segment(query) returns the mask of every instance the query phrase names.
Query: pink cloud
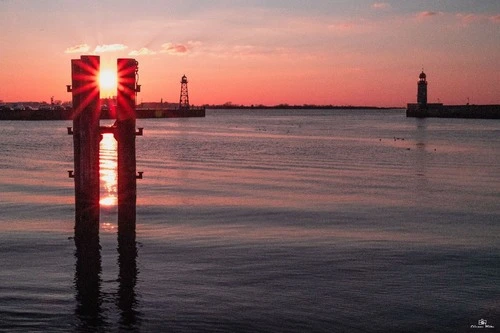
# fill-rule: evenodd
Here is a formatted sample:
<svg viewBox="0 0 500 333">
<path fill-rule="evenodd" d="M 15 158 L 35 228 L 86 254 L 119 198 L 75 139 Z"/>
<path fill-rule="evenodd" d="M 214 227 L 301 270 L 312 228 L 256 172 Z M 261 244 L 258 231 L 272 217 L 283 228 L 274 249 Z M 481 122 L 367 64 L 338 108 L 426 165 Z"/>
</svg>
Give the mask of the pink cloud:
<svg viewBox="0 0 500 333">
<path fill-rule="evenodd" d="M 189 50 L 187 46 L 182 44 L 163 43 L 162 47 L 162 51 L 161 49 L 160 53 L 166 53 L 172 55 L 179 55 L 186 54 Z"/>
<path fill-rule="evenodd" d="M 424 12 L 421 12 L 416 15 L 417 19 L 424 19 L 436 16 L 438 16 L 442 15 L 442 12 L 426 11 L 422 11 Z"/>
<path fill-rule="evenodd" d="M 83 53 L 88 52 L 90 48 L 88 44 L 80 44 L 78 45 L 72 46 L 67 48 L 64 52 L 67 53 Z"/>
<path fill-rule="evenodd" d="M 104 45 L 99 45 L 94 49 L 94 53 L 114 52 L 121 51 L 122 51 L 128 48 L 126 45 L 120 44 L 102 44 Z"/>
<path fill-rule="evenodd" d="M 135 56 L 148 55 L 152 55 L 156 54 L 156 52 L 147 48 L 142 48 L 138 50 L 133 50 L 130 52 L 129 53 L 130 56 Z"/>
</svg>

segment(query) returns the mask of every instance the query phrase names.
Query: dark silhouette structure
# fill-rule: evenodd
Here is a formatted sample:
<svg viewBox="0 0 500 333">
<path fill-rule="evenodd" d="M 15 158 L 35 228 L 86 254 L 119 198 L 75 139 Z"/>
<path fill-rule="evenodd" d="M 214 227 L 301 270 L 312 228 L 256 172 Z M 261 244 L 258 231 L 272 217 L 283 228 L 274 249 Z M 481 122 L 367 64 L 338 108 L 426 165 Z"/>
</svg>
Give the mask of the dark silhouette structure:
<svg viewBox="0 0 500 333">
<path fill-rule="evenodd" d="M 102 305 L 105 301 L 106 296 L 102 292 L 102 281 L 101 277 L 102 269 L 100 249 L 98 238 L 94 238 L 90 243 L 77 245 L 75 253 L 76 258 L 74 284 L 76 293 L 76 300 L 75 315 L 78 320 L 76 328 L 76 332 L 106 332 L 110 324 Z M 124 239 L 118 238 L 118 285 L 115 302 L 119 310 L 120 314 L 118 325 L 120 330 L 131 332 L 138 331 L 141 323 L 141 314 L 138 310 L 138 297 L 135 289 L 139 272 L 137 266 L 137 250 L 136 243 L 131 243 Z"/>
<path fill-rule="evenodd" d="M 418 86 L 417 99 L 417 103 L 422 106 L 428 105 L 427 104 L 427 84 L 426 75 L 423 70 L 419 76 Z"/>
<path fill-rule="evenodd" d="M 76 300 L 77 302 L 75 312 L 76 317 L 79 318 L 78 331 L 96 331 L 105 324 L 105 320 L 102 314 L 102 300 L 101 289 L 102 281 L 100 277 L 102 268 L 101 261 L 100 248 L 98 238 L 94 238 L 93 240 L 87 243 L 80 242 L 80 246 L 77 246 L 75 253 L 76 260 L 74 282 L 76 293 Z"/>
<path fill-rule="evenodd" d="M 427 88 L 428 84 L 427 79 L 427 75 L 422 71 L 419 76 L 419 79 L 417 83 L 417 103 L 407 103 L 406 117 L 416 117 L 421 118 L 430 117 L 453 118 L 466 118 L 489 119 L 500 119 L 500 105 L 471 105 L 468 103 L 465 105 L 444 105 L 441 103 L 428 103 L 428 99 Z"/>
<path fill-rule="evenodd" d="M 75 181 L 75 239 L 77 246 L 81 243 L 87 243 L 98 236 L 99 230 L 100 197 L 99 158 L 99 143 L 102 138 L 102 133 L 113 133 L 118 145 L 118 230 L 119 238 L 125 238 L 129 242 L 135 242 L 136 208 L 136 178 L 142 178 L 142 173 L 136 174 L 136 162 L 135 139 L 136 135 L 142 135 L 142 129 L 136 132 L 136 116 L 135 109 L 136 93 L 141 89 L 137 83 L 138 69 L 138 62 L 134 59 L 117 59 L 118 76 L 117 97 L 117 119 L 114 125 L 110 127 L 101 127 L 99 123 L 100 115 L 100 90 L 98 82 L 98 78 L 100 67 L 100 58 L 96 56 L 81 56 L 81 58 L 72 60 L 72 85 L 68 87 L 68 91 L 72 92 L 73 102 L 73 129 L 68 128 L 68 133 L 73 135 L 74 149 L 74 171 L 69 171 L 70 175 Z"/>
<path fill-rule="evenodd" d="M 188 82 L 187 78 L 184 74 L 181 79 L 181 87 L 179 103 L 179 109 L 182 110 L 187 111 L 190 109 L 188 92 L 188 88 L 187 84 Z"/>
<path fill-rule="evenodd" d="M 68 91 L 72 92 L 74 110 L 73 119 L 73 130 L 68 129 L 68 133 L 73 135 L 74 155 L 74 173 L 70 171 L 70 177 L 74 177 L 75 187 L 75 240 L 77 244 L 82 243 L 88 244 L 91 239 L 98 237 L 99 231 L 99 216 L 100 212 L 99 199 L 99 146 L 100 138 L 99 113 L 100 107 L 99 103 L 100 93 L 98 81 L 98 74 L 100 70 L 100 58 L 96 56 L 83 56 L 79 59 L 71 60 L 72 76 L 72 85 L 68 87 Z"/>
<path fill-rule="evenodd" d="M 135 112 L 136 94 L 139 90 L 137 84 L 138 62 L 134 59 L 117 59 L 118 77 L 117 112 L 117 119 L 113 127 L 115 128 L 114 135 L 117 142 L 118 178 L 118 235 L 121 239 L 126 238 L 129 243 L 135 242 L 136 215 L 136 178 L 142 178 L 142 173 L 136 176 L 136 154 L 135 141 L 136 135 L 142 135 L 142 130 L 136 131 L 136 116 Z"/>
<path fill-rule="evenodd" d="M 81 331 L 99 331 L 106 323 L 101 311 L 101 260 L 99 238 L 100 201 L 99 145 L 103 133 L 113 133 L 117 143 L 118 181 L 118 245 L 119 285 L 117 302 L 121 312 L 120 326 L 127 330 L 136 327 L 139 321 L 139 314 L 135 311 L 136 305 L 135 286 L 138 272 L 136 262 L 137 255 L 136 240 L 136 178 L 142 178 L 142 172 L 136 175 L 136 154 L 135 141 L 136 135 L 142 135 L 142 129 L 136 130 L 136 93 L 141 89 L 137 83 L 138 71 L 138 62 L 134 59 L 117 59 L 118 77 L 116 122 L 110 127 L 100 127 L 100 90 L 98 82 L 100 67 L 100 58 L 96 56 L 81 56 L 81 58 L 72 60 L 72 84 L 67 87 L 68 92 L 72 92 L 73 106 L 73 128 L 68 128 L 68 134 L 73 135 L 74 151 L 74 171 L 69 171 L 69 175 L 75 181 L 75 228 L 76 260 L 75 281 L 77 305 L 75 313 L 80 320 Z"/>
</svg>

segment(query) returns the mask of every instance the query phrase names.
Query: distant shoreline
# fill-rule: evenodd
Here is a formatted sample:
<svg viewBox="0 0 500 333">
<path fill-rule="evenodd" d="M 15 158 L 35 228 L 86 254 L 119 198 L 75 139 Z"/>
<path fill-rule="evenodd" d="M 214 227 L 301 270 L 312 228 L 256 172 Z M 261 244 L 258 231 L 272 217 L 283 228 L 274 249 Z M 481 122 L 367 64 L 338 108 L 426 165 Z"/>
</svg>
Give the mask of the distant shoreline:
<svg viewBox="0 0 500 333">
<path fill-rule="evenodd" d="M 22 110 L 0 110 L 0 120 L 29 121 L 37 121 L 41 120 L 45 121 L 58 120 L 73 120 L 73 110 L 69 108 L 65 109 L 41 110 L 36 109 Z M 136 118 L 176 118 L 199 117 L 205 117 L 205 108 L 196 108 L 194 107 L 188 110 L 178 109 L 143 108 L 136 109 Z M 116 115 L 112 114 L 112 112 L 108 110 L 101 110 L 100 119 L 116 119 Z"/>
<path fill-rule="evenodd" d="M 141 108 L 139 104 L 136 110 L 136 116 L 138 119 L 145 118 L 174 118 L 197 117 L 205 117 L 205 110 L 299 110 L 387 110 L 391 109 L 404 110 L 404 107 L 385 107 L 363 106 L 336 106 L 328 105 L 324 106 L 312 105 L 304 105 L 300 106 L 294 105 L 288 105 L 266 106 L 261 105 L 255 106 L 233 105 L 207 105 L 200 107 L 193 107 L 186 111 L 177 109 L 159 108 Z M 72 120 L 73 109 L 67 108 L 57 108 L 59 109 L 45 110 L 32 109 L 20 110 L 4 109 L 0 110 L 0 120 L 25 120 L 29 121 L 36 120 Z M 114 119 L 110 114 L 109 110 L 103 110 L 100 115 L 101 119 Z"/>
<path fill-rule="evenodd" d="M 245 105 L 203 105 L 207 109 L 275 109 L 279 110 L 296 109 L 318 109 L 329 110 L 327 109 L 335 110 L 339 109 L 348 110 L 374 110 L 381 109 L 379 110 L 398 109 L 405 109 L 405 107 L 387 107 L 365 106 L 347 106 L 325 105 L 284 105 L 267 106 L 263 105 L 253 105 L 249 106 Z"/>
</svg>

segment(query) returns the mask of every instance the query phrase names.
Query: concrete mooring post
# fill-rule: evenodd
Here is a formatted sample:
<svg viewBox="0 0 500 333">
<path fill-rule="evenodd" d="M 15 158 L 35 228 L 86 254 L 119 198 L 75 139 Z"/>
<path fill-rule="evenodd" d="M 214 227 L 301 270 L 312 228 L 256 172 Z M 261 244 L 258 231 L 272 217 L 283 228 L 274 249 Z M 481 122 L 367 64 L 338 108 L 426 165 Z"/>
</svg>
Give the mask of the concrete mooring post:
<svg viewBox="0 0 500 333">
<path fill-rule="evenodd" d="M 69 176 L 75 179 L 75 240 L 77 244 L 83 245 L 98 242 L 100 205 L 99 144 L 103 133 L 113 133 L 117 142 L 118 186 L 118 235 L 119 241 L 123 241 L 122 248 L 127 244 L 135 244 L 136 214 L 136 199 L 137 195 L 136 178 L 142 178 L 142 171 L 136 176 L 136 154 L 135 141 L 136 135 L 142 135 L 142 128 L 136 133 L 136 95 L 140 87 L 137 83 L 138 71 L 138 62 L 134 59 L 117 59 L 118 76 L 117 97 L 117 121 L 112 127 L 100 127 L 100 89 L 99 84 L 100 60 L 99 56 L 81 56 L 81 59 L 72 59 L 72 85 L 68 87 L 68 91 L 72 92 L 73 108 L 73 129 L 68 128 L 68 133 L 73 135 L 74 149 L 74 171 L 69 171 Z"/>
<path fill-rule="evenodd" d="M 139 91 L 137 83 L 138 63 L 135 59 L 117 59 L 118 78 L 117 95 L 117 117 L 115 133 L 115 138 L 117 142 L 118 176 L 118 236 L 119 240 L 135 242 L 136 218 L 136 178 L 136 149 L 135 145 L 136 133 L 136 93 Z"/>
<path fill-rule="evenodd" d="M 72 98 L 74 114 L 73 121 L 74 163 L 74 174 L 70 175 L 74 177 L 75 185 L 75 238 L 77 242 L 98 237 L 99 231 L 99 218 L 100 210 L 99 201 L 100 197 L 99 188 L 99 151 L 100 133 L 99 124 L 100 102 L 100 93 L 98 81 L 98 75 L 100 68 L 100 58 L 96 56 L 81 56 L 81 59 L 72 59 L 72 88 L 68 89 L 72 92 Z"/>
<path fill-rule="evenodd" d="M 73 128 L 68 128 L 68 134 L 73 135 L 74 151 L 74 170 L 69 171 L 69 175 L 75 181 L 75 219 L 76 267 L 75 280 L 78 301 L 77 314 L 83 320 L 101 325 L 99 310 L 102 300 L 100 292 L 101 261 L 99 239 L 100 201 L 99 145 L 103 133 L 113 133 L 117 141 L 118 183 L 118 233 L 119 275 L 120 285 L 118 295 L 118 304 L 122 311 L 123 321 L 134 324 L 136 320 L 133 308 L 136 302 L 134 290 L 137 278 L 136 219 L 136 178 L 142 178 L 142 172 L 136 175 L 136 158 L 135 137 L 142 134 L 142 128 L 135 132 L 136 118 L 135 99 L 140 87 L 137 83 L 138 71 L 138 63 L 133 59 L 118 59 L 117 120 L 113 127 L 100 127 L 100 89 L 99 84 L 100 60 L 99 56 L 81 56 L 81 59 L 72 59 L 72 85 L 67 87 L 68 92 L 72 92 L 73 108 Z"/>
</svg>

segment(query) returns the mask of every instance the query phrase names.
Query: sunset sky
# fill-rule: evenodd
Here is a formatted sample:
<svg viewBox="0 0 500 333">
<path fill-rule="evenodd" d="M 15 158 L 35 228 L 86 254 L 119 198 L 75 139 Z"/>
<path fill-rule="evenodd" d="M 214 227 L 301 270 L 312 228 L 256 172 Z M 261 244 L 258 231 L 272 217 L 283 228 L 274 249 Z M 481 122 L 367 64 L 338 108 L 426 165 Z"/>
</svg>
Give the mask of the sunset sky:
<svg viewBox="0 0 500 333">
<path fill-rule="evenodd" d="M 0 0 L 0 99 L 5 102 L 28 101 L 70 100 L 65 85 L 71 83 L 70 60 L 85 54 L 101 55 L 101 68 L 116 68 L 116 58 L 131 57 L 139 60 L 141 92 L 138 101 L 179 101 L 180 78 L 185 74 L 189 80 L 190 102 L 194 104 L 219 104 L 230 102 L 237 104 L 315 104 L 401 106 L 416 100 L 416 82 L 423 67 L 429 82 L 429 101 L 450 104 L 465 104 L 468 97 L 473 104 L 500 104 L 500 0 L 392 0 L 383 1 L 355 0 L 194 0 L 173 1 L 165 0 L 121 1 L 91 0 Z"/>
</svg>

